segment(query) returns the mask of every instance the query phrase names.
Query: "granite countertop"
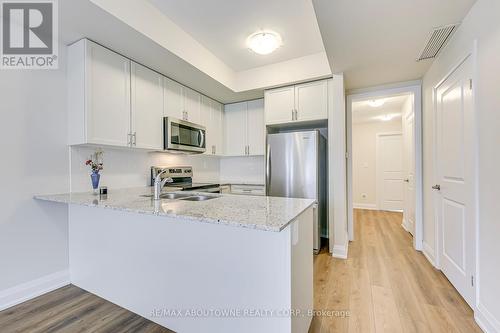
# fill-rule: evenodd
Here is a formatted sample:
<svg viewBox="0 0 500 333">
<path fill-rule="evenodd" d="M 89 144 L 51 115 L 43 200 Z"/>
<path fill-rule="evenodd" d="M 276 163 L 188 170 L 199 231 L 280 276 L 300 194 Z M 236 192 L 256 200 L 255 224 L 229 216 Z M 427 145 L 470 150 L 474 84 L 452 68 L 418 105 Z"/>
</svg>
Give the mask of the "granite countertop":
<svg viewBox="0 0 500 333">
<path fill-rule="evenodd" d="M 40 200 L 93 207 L 112 209 L 161 216 L 176 217 L 208 223 L 222 224 L 268 231 L 279 232 L 310 206 L 314 204 L 315 200 L 258 196 L 245 196 L 226 194 L 216 194 L 198 193 L 203 195 L 216 196 L 217 198 L 205 201 L 194 202 L 192 201 L 163 199 L 156 202 L 150 197 L 145 197 L 152 194 L 152 187 L 141 187 L 139 188 L 131 188 L 110 190 L 106 198 L 101 198 L 91 192 L 58 194 L 54 195 L 37 195 L 33 198 Z M 169 192 L 169 188 L 165 188 L 163 192 Z"/>
</svg>

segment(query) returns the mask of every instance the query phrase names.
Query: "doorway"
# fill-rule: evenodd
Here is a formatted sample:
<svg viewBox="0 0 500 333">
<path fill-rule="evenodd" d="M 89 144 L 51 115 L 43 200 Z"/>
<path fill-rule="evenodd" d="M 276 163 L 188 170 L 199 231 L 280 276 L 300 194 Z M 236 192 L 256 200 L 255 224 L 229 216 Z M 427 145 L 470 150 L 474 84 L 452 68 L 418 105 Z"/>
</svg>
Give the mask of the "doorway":
<svg viewBox="0 0 500 333">
<path fill-rule="evenodd" d="M 347 96 L 347 115 L 346 119 L 347 137 L 347 172 L 348 234 L 351 241 L 355 240 L 354 223 L 354 209 L 364 209 L 401 212 L 401 226 L 413 236 L 413 247 L 417 250 L 422 250 L 423 229 L 422 216 L 422 184 L 421 97 L 421 85 L 414 85 L 374 88 L 367 91 L 356 92 Z"/>
</svg>

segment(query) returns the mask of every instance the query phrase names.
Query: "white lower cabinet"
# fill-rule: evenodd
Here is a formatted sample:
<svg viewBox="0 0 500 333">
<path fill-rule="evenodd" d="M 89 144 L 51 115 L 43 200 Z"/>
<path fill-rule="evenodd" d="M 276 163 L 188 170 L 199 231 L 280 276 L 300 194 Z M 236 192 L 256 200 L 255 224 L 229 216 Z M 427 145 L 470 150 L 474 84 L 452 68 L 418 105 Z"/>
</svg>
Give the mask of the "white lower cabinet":
<svg viewBox="0 0 500 333">
<path fill-rule="evenodd" d="M 256 185 L 236 184 L 232 184 L 230 187 L 230 191 L 232 194 L 251 195 L 261 196 L 265 196 L 265 186 L 261 185 Z"/>
<path fill-rule="evenodd" d="M 264 104 L 262 99 L 230 104 L 225 105 L 224 117 L 225 147 L 225 155 L 230 156 L 264 155 L 265 151 L 265 141 Z"/>
</svg>

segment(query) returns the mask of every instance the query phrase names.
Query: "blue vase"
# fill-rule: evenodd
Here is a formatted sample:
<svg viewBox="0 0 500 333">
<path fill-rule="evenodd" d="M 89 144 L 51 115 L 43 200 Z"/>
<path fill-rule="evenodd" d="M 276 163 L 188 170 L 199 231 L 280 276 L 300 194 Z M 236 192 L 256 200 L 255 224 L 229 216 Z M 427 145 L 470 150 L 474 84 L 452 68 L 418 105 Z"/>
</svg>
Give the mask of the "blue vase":
<svg viewBox="0 0 500 333">
<path fill-rule="evenodd" d="M 94 171 L 91 175 L 92 186 L 94 190 L 94 192 L 98 189 L 99 185 L 100 178 L 100 174 L 99 173 Z"/>
</svg>

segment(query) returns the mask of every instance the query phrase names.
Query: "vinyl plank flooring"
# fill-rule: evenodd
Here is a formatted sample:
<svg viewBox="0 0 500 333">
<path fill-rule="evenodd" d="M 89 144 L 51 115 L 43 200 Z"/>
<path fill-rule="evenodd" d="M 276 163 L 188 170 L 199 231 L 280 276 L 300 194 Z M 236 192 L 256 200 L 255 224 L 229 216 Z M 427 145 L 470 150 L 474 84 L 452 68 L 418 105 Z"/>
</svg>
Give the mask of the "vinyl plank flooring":
<svg viewBox="0 0 500 333">
<path fill-rule="evenodd" d="M 315 317 L 309 333 L 354 332 L 415 332 L 419 333 L 432 332 L 481 332 L 473 317 L 473 312 L 441 272 L 435 269 L 422 254 L 413 249 L 412 236 L 401 227 L 402 213 L 362 210 L 355 210 L 354 215 L 356 240 L 349 245 L 349 258 L 343 262 L 333 258 L 324 250 L 315 259 L 315 310 L 329 309 L 333 306 L 348 306 L 349 317 L 333 319 L 321 317 Z M 332 292 L 329 288 L 340 288 L 341 291 Z"/>
</svg>

